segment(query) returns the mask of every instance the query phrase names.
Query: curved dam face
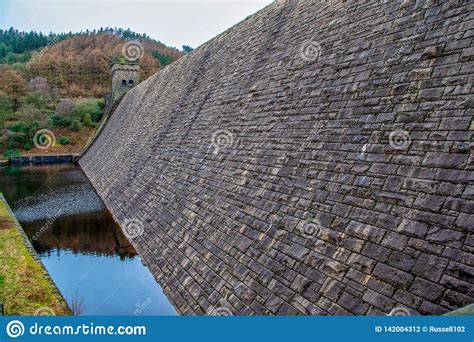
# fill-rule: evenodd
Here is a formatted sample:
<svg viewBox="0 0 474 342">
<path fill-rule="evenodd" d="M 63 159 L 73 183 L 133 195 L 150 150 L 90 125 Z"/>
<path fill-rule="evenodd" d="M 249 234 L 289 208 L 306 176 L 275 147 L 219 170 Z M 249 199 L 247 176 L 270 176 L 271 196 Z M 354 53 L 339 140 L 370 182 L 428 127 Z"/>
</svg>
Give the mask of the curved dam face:
<svg viewBox="0 0 474 342">
<path fill-rule="evenodd" d="M 474 26 L 473 1 L 348 1 L 277 1 L 177 61 L 128 92 L 80 164 L 120 225 L 130 234 L 133 243 L 177 309 L 184 315 L 229 312 L 235 314 L 382 315 L 399 310 L 413 314 L 441 314 L 474 302 L 474 173 L 470 139 L 472 135 Z"/>
</svg>

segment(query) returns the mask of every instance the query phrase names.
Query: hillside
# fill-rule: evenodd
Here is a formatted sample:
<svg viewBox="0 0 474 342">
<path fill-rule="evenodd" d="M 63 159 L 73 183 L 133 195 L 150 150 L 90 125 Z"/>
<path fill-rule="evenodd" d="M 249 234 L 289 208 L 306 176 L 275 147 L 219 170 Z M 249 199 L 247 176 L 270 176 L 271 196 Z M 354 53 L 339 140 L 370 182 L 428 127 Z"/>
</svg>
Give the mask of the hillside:
<svg viewBox="0 0 474 342">
<path fill-rule="evenodd" d="M 0 154 L 7 156 L 26 154 L 76 153 L 80 151 L 97 126 L 104 107 L 103 97 L 111 89 L 111 62 L 122 62 L 135 56 L 127 56 L 127 47 L 131 44 L 136 47 L 141 68 L 140 76 L 142 81 L 182 56 L 184 52 L 166 45 L 143 34 L 139 34 L 129 30 L 107 28 L 77 33 L 45 34 L 33 32 L 20 32 L 12 28 L 8 30 L 0 30 Z M 49 148 L 38 148 L 37 140 L 33 142 L 36 132 L 47 128 L 52 136 L 43 141 Z"/>
<path fill-rule="evenodd" d="M 185 53 L 173 47 L 169 47 L 145 34 L 138 34 L 128 29 L 114 28 L 102 28 L 97 30 L 75 33 L 45 34 L 34 32 L 22 32 L 11 28 L 7 30 L 0 30 L 0 66 L 7 66 L 19 72 L 26 81 L 38 76 L 46 78 L 51 86 L 55 87 L 61 96 L 102 96 L 109 89 L 111 77 L 110 65 L 113 60 L 122 57 L 124 44 L 131 41 L 138 41 L 143 48 L 140 64 L 142 68 L 142 80 L 147 78 L 164 66 L 181 57 Z"/>
<path fill-rule="evenodd" d="M 127 41 L 117 36 L 104 33 L 95 35 L 78 35 L 66 39 L 33 55 L 29 64 L 30 76 L 40 76 L 46 78 L 50 84 L 60 89 L 60 94 L 66 94 L 76 96 L 101 96 L 109 89 L 111 77 L 111 63 L 113 59 L 122 57 L 122 50 Z M 140 59 L 141 73 L 142 80 L 148 78 L 162 67 L 159 60 L 152 56 L 152 52 L 167 56 L 173 61 L 180 57 L 183 53 L 150 40 L 143 39 L 139 41 L 144 48 L 143 55 Z"/>
</svg>

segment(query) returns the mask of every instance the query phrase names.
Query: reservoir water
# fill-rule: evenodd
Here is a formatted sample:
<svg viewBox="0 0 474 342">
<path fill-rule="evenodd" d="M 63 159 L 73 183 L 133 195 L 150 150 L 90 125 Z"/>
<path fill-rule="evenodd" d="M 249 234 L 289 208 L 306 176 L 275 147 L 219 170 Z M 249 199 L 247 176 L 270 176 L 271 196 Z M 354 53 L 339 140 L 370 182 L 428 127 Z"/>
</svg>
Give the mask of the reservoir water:
<svg viewBox="0 0 474 342">
<path fill-rule="evenodd" d="M 0 168 L 0 190 L 4 195 L 48 271 L 69 305 L 78 308 L 77 313 L 81 315 L 176 315 L 176 311 L 169 302 L 159 285 L 114 220 L 89 182 L 79 166 L 68 164 L 26 166 L 9 166 Z"/>
</svg>

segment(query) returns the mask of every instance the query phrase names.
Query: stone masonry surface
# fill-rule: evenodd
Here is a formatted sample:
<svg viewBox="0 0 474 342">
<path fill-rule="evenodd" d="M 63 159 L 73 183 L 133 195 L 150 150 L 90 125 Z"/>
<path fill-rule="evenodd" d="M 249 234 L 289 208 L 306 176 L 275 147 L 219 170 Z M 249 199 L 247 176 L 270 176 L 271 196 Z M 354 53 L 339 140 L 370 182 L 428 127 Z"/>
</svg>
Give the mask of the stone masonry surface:
<svg viewBox="0 0 474 342">
<path fill-rule="evenodd" d="M 471 141 L 473 126 L 474 1 L 346 1 L 277 1 L 168 66 L 128 92 L 80 164 L 118 222 L 130 235 L 134 244 L 176 308 L 185 315 L 202 315 L 225 309 L 235 314 L 318 315 L 383 315 L 404 307 L 413 314 L 441 314 L 474 302 L 474 170 Z"/>
<path fill-rule="evenodd" d="M 140 66 L 131 64 L 114 64 L 112 68 L 112 80 L 111 99 L 114 104 L 117 101 L 128 91 L 134 86 L 138 84 L 140 79 Z M 132 81 L 133 83 L 131 86 L 128 81 Z M 122 85 L 124 81 L 127 85 Z"/>
</svg>

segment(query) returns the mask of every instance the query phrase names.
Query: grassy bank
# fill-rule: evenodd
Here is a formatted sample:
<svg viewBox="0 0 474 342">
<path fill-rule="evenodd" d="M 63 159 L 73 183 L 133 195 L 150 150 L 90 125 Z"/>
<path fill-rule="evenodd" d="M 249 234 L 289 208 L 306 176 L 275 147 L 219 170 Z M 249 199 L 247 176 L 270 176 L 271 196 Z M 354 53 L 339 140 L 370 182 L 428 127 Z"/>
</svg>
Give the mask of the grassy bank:
<svg viewBox="0 0 474 342">
<path fill-rule="evenodd" d="M 49 277 L 45 276 L 43 267 L 36 262 L 29 253 L 17 228 L 16 221 L 12 215 L 2 195 L 0 193 L 0 302 L 4 302 L 4 315 L 69 315 L 70 311 L 61 295 L 59 293 Z"/>
</svg>

